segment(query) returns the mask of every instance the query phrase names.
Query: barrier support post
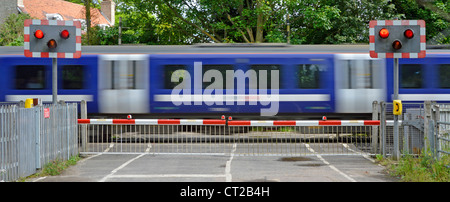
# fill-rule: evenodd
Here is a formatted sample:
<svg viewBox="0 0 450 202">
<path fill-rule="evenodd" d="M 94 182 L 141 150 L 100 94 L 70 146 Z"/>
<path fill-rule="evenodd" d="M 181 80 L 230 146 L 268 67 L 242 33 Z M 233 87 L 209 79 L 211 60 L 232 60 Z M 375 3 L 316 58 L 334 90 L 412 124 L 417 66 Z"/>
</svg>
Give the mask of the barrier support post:
<svg viewBox="0 0 450 202">
<path fill-rule="evenodd" d="M 378 137 L 379 135 L 378 130 L 378 126 L 373 126 L 372 129 L 372 139 L 371 141 L 372 145 L 372 149 L 374 152 L 375 153 L 377 152 L 378 144 Z M 373 101 L 372 106 L 372 120 L 379 120 L 378 118 L 379 116 L 378 103 L 377 101 Z"/>
<path fill-rule="evenodd" d="M 80 128 L 81 142 L 81 151 L 86 151 L 87 141 L 87 125 L 81 124 Z M 85 100 L 82 100 L 80 104 L 80 115 L 81 119 L 87 119 L 87 104 Z"/>
<path fill-rule="evenodd" d="M 380 142 L 381 152 L 384 158 L 385 156 L 386 158 L 386 103 L 383 101 L 381 101 L 380 104 L 381 111 L 380 116 L 380 124 L 381 138 Z"/>
</svg>

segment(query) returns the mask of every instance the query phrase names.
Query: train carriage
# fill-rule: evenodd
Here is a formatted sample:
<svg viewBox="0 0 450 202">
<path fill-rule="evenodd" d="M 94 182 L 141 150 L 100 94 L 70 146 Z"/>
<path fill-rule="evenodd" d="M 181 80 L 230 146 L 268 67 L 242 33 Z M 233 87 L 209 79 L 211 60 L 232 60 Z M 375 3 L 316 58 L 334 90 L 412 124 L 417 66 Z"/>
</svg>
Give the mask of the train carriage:
<svg viewBox="0 0 450 202">
<path fill-rule="evenodd" d="M 128 114 L 144 116 L 179 118 L 193 117 L 216 118 L 223 114 L 239 118 L 257 118 L 263 115 L 275 115 L 279 118 L 316 118 L 324 115 L 340 117 L 346 115 L 356 118 L 370 118 L 372 100 L 392 102 L 393 86 L 392 67 L 393 59 L 370 58 L 367 46 L 358 45 L 352 46 L 303 46 L 264 45 L 247 47 L 207 46 L 103 46 L 84 47 L 81 59 L 58 59 L 58 99 L 70 102 L 88 101 L 88 113 L 107 117 Z M 18 47 L 0 47 L 0 102 L 15 102 L 29 98 L 39 98 L 46 102 L 51 101 L 51 60 L 47 58 L 27 58 L 23 56 L 23 50 Z M 440 102 L 450 102 L 450 51 L 446 49 L 428 50 L 426 58 L 417 59 L 400 59 L 400 83 L 399 98 L 405 102 L 421 102 L 425 100 L 434 100 Z"/>
</svg>

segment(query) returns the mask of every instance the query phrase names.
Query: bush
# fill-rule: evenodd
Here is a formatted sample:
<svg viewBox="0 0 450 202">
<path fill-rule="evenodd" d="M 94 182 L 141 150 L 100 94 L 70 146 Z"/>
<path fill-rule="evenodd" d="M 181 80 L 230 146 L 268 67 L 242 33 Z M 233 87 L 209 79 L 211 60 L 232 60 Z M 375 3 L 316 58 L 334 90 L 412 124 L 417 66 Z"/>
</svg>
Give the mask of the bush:
<svg viewBox="0 0 450 202">
<path fill-rule="evenodd" d="M 387 172 L 394 176 L 399 177 L 402 181 L 409 182 L 450 182 L 450 160 L 449 155 L 445 155 L 438 161 L 432 157 L 431 152 L 425 152 L 418 156 L 414 156 L 407 154 L 402 157 L 398 162 L 391 161 L 391 160 L 382 158 L 380 155 L 377 155 L 377 159 L 380 163 L 382 165 L 387 167 Z"/>
<path fill-rule="evenodd" d="M 7 17 L 5 21 L 0 27 L 0 46 L 23 46 L 23 45 L 24 37 L 23 39 L 24 31 L 24 23 L 25 19 L 31 19 L 31 17 L 27 14 L 17 14 L 13 13 Z"/>
</svg>

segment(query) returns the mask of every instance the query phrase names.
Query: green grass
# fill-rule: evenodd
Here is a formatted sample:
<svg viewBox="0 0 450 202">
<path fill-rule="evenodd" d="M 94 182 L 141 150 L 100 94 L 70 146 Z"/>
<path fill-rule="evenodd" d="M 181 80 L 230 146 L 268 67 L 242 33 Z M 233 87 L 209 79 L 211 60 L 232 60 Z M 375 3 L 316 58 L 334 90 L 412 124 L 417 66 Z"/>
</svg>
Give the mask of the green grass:
<svg viewBox="0 0 450 202">
<path fill-rule="evenodd" d="M 40 171 L 32 175 L 22 179 L 17 180 L 20 181 L 26 181 L 26 179 L 31 178 L 41 177 L 48 176 L 53 176 L 60 175 L 62 171 L 66 169 L 70 166 L 76 165 L 79 160 L 81 160 L 81 156 L 80 158 L 79 155 L 75 155 L 77 156 L 73 156 L 66 161 L 62 161 L 61 159 L 57 159 L 46 164 L 43 167 Z"/>
<path fill-rule="evenodd" d="M 57 159 L 51 162 L 46 164 L 43 168 L 41 172 L 44 176 L 51 176 L 60 175 L 62 171 L 68 168 L 69 166 L 76 165 L 77 161 L 81 160 L 79 159 L 81 158 L 77 155 L 72 157 L 69 160 L 65 161 L 63 161 L 59 159 Z"/>
<path fill-rule="evenodd" d="M 394 161 L 388 158 L 384 158 L 380 155 L 377 155 L 377 160 L 381 165 L 386 166 L 386 171 L 391 175 L 397 177 L 404 182 L 450 182 L 450 159 L 449 155 L 445 155 L 438 161 L 432 157 L 429 152 L 423 152 L 420 156 L 415 156 L 407 154 L 402 157 L 399 161 Z"/>
</svg>

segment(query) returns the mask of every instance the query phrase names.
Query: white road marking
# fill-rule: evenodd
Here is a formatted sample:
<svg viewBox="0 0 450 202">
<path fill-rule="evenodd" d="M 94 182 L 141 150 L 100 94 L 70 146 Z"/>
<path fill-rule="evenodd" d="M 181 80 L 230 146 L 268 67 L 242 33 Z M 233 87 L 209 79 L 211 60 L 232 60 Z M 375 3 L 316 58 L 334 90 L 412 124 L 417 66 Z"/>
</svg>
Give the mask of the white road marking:
<svg viewBox="0 0 450 202">
<path fill-rule="evenodd" d="M 115 175 L 108 177 L 111 178 L 217 178 L 215 177 L 220 178 L 227 177 L 223 174 L 157 174 L 141 175 L 138 174 L 134 175 Z"/>
<path fill-rule="evenodd" d="M 151 148 L 152 148 L 151 144 L 148 144 L 148 147 L 145 151 L 145 153 L 149 153 Z"/>
<path fill-rule="evenodd" d="M 310 144 L 305 144 L 305 145 L 309 151 L 315 154 L 316 154 L 316 155 L 321 161 L 340 174 L 344 177 L 352 182 L 358 182 L 352 178 L 336 168 L 327 161 L 320 155 L 312 149 L 309 145 Z"/>
<path fill-rule="evenodd" d="M 371 157 L 366 154 L 368 153 L 363 153 L 362 156 L 368 160 L 374 163 L 375 163 L 375 160 L 371 158 Z M 345 143 L 341 145 L 345 146 L 344 147 L 351 151 L 355 153 L 361 153 L 363 152 L 358 152 L 352 149 L 346 144 Z"/>
<path fill-rule="evenodd" d="M 109 174 L 98 181 L 100 182 L 104 182 L 108 179 L 113 178 L 216 178 L 216 177 L 220 178 L 224 178 L 224 177 L 231 182 L 231 172 L 230 174 L 231 166 L 231 162 L 234 156 L 234 151 L 236 151 L 236 148 L 237 144 L 234 144 L 230 159 L 227 161 L 225 170 L 225 174 L 163 174 L 141 175 L 137 174 L 133 175 L 134 174 L 128 175 L 115 175 L 118 171 L 128 165 L 132 162 L 136 160 L 149 153 L 151 148 L 152 148 L 151 144 L 148 144 L 148 147 L 144 153 L 126 162 L 115 169 Z M 109 149 L 113 147 L 115 145 L 111 144 L 109 148 L 104 151 L 103 153 L 109 151 Z M 102 154 L 101 152 L 100 154 L 90 157 L 88 158 L 91 158 Z"/>
<path fill-rule="evenodd" d="M 45 177 L 41 177 L 33 180 L 32 182 L 37 182 L 46 178 L 48 176 L 43 176 Z"/>
<path fill-rule="evenodd" d="M 233 145 L 233 148 L 230 155 L 230 159 L 226 162 L 225 173 L 226 178 L 226 182 L 232 182 L 231 167 L 231 163 L 234 157 L 234 153 L 236 150 L 237 145 L 235 142 Z"/>
<path fill-rule="evenodd" d="M 147 154 L 143 153 L 145 154 L 142 154 L 132 159 L 131 159 L 123 164 L 112 171 L 111 172 L 111 173 L 101 179 L 99 182 L 104 182 L 118 171 L 126 166 L 135 160 L 136 160 Z"/>
</svg>

